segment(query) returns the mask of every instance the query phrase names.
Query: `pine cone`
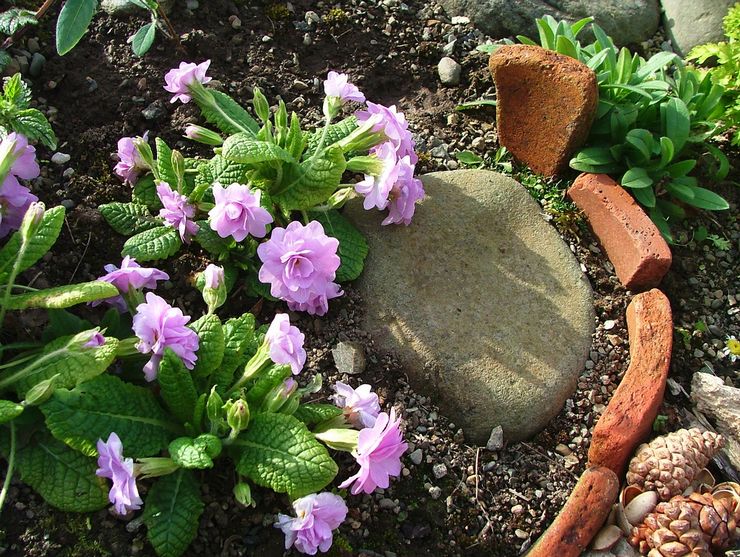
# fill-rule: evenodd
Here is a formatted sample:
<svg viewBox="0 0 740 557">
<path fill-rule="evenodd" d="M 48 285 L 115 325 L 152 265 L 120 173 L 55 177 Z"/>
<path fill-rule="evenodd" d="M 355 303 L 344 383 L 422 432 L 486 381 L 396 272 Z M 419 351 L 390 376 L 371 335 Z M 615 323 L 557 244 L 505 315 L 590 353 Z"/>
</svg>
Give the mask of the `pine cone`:
<svg viewBox="0 0 740 557">
<path fill-rule="evenodd" d="M 733 498 L 720 498 L 707 494 L 692 493 L 689 497 L 677 496 L 666 502 L 659 503 L 653 512 L 647 515 L 641 524 L 633 529 L 629 542 L 643 554 L 649 557 L 712 557 L 712 552 L 717 552 L 727 548 L 735 536 L 737 523 L 740 518 L 740 511 L 737 500 Z"/>
<path fill-rule="evenodd" d="M 719 435 L 708 431 L 702 432 L 697 428 L 687 430 L 683 429 L 653 439 L 650 443 L 639 445 L 636 454 L 630 462 L 627 477 L 627 484 L 639 486 L 646 491 L 657 491 L 660 501 L 667 501 L 673 496 L 682 494 L 691 483 L 696 475 L 703 469 L 714 455 L 724 445 L 724 439 Z"/>
</svg>

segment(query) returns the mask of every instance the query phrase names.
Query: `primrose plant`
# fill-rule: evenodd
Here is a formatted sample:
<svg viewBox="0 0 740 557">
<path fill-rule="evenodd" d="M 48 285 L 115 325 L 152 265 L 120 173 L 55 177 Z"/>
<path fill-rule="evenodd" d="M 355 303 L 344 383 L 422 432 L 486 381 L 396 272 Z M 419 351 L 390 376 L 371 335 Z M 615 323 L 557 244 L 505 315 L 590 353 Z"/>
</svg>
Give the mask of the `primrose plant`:
<svg viewBox="0 0 740 557">
<path fill-rule="evenodd" d="M 212 146 L 215 154 L 210 159 L 186 158 L 156 137 L 153 150 L 147 135 L 119 140 L 116 173 L 133 187 L 132 203 L 110 203 L 99 208 L 115 231 L 129 236 L 122 253 L 141 262 L 171 257 L 184 245 L 195 242 L 222 264 L 230 287 L 241 271 L 252 294 L 286 300 L 290 309 L 323 316 L 328 309 L 328 301 L 343 294 L 339 283 L 355 279 L 361 273 L 368 247 L 363 235 L 337 211 L 353 196 L 362 196 L 365 210 L 388 210 L 382 224 L 410 224 L 417 202 L 425 196 L 422 184 L 414 175 L 417 158 L 406 118 L 394 108 L 369 102 L 346 75 L 331 71 L 324 83 L 323 127 L 311 133 L 302 130 L 297 114 L 289 114 L 282 100 L 273 114 L 261 90 L 254 88 L 253 106 L 259 122 L 227 95 L 209 87 L 208 62 L 182 64 L 165 75 L 165 89 L 173 95 L 171 102 L 196 102 L 204 118 L 221 132 L 192 124 L 185 129 L 185 137 Z M 345 103 L 365 103 L 364 109 L 335 123 Z M 359 173 L 365 177 L 357 183 L 344 182 L 345 175 Z"/>
<path fill-rule="evenodd" d="M 243 506 L 255 506 L 258 486 L 289 495 L 297 516 L 279 515 L 275 525 L 285 533 L 285 545 L 310 554 L 330 548 L 334 531 L 344 520 L 348 510 L 340 495 L 325 490 L 338 474 L 338 467 L 329 450 L 350 452 L 359 469 L 337 486 L 355 495 L 389 487 L 390 478 L 401 475 L 401 457 L 408 447 L 401 435 L 401 423 L 393 409 L 384 413 L 371 386 L 336 383 L 332 403 L 304 402 L 322 386 L 321 375 L 302 380 L 306 358 L 303 335 L 286 314 L 277 314 L 269 326 L 256 327 L 254 315 L 248 313 L 223 321 L 216 312 L 227 300 L 224 269 L 210 264 L 201 275 L 207 312 L 195 321 L 152 291 L 167 275 L 158 269 L 142 267 L 129 257 L 118 266 L 106 266 L 107 274 L 97 283 L 105 287 L 109 303 L 131 309 L 132 321 L 124 323 L 114 307 L 104 316 L 102 329 L 65 314 L 61 336 L 58 324 L 51 324 L 48 345 L 39 345 L 0 367 L 0 413 L 0 449 L 9 462 L 3 498 L 14 470 L 51 504 L 68 511 L 91 511 L 111 504 L 116 514 L 129 515 L 141 509 L 150 542 L 159 556 L 181 556 L 196 535 L 203 506 L 200 493 L 201 472 L 213 468 L 216 459 L 228 459 L 234 467 L 234 497 Z M 146 496 L 138 490 L 142 482 L 149 483 Z"/>
</svg>

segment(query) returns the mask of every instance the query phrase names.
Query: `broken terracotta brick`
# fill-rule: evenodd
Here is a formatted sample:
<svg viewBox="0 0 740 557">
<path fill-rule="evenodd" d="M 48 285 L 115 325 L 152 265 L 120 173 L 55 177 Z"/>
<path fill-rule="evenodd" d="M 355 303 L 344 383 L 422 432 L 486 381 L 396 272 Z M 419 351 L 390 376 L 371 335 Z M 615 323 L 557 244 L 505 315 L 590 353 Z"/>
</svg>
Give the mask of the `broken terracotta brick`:
<svg viewBox="0 0 740 557">
<path fill-rule="evenodd" d="M 549 176 L 554 176 L 566 167 L 571 156 L 586 140 L 595 115 L 598 101 L 598 89 L 596 76 L 592 70 L 577 60 L 537 46 L 525 45 L 507 45 L 501 47 L 490 56 L 489 66 L 497 90 L 497 125 L 499 142 L 509 150 L 516 158 L 530 166 L 534 171 Z"/>
<path fill-rule="evenodd" d="M 672 261 L 670 248 L 655 225 L 630 194 L 607 175 L 584 173 L 579 176 L 568 191 L 568 195 L 585 214 L 592 230 L 604 248 L 609 259 L 613 265 L 620 282 L 629 290 L 638 290 L 657 286 L 669 269 Z"/>
<path fill-rule="evenodd" d="M 603 525 L 618 495 L 619 481 L 615 473 L 608 468 L 596 466 L 585 470 L 559 514 L 533 546 L 527 557 L 579 557 Z"/>
<path fill-rule="evenodd" d="M 612 469 L 620 478 L 626 464 L 636 448 L 649 435 L 663 399 L 671 356 L 673 332 L 672 314 L 668 299 L 660 290 L 654 289 L 634 296 L 626 311 L 630 350 L 630 365 L 602 415 L 595 426 L 588 455 L 588 466 L 602 466 Z"/>
</svg>

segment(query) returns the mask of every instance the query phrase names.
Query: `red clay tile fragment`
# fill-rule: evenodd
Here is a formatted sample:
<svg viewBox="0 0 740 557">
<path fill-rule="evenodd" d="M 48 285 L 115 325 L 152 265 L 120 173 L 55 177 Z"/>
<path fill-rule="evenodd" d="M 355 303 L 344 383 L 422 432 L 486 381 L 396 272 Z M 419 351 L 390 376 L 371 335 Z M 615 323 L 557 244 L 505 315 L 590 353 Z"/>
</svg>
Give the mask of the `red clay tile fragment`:
<svg viewBox="0 0 740 557">
<path fill-rule="evenodd" d="M 655 225 L 629 193 L 607 175 L 584 173 L 578 177 L 568 191 L 568 195 L 585 214 L 590 226 L 604 248 L 622 284 L 631 291 L 654 287 L 658 285 L 670 267 L 672 259 L 671 251 Z"/>
<path fill-rule="evenodd" d="M 619 476 L 636 448 L 649 434 L 663 398 L 671 356 L 673 328 L 671 308 L 667 298 L 660 290 L 654 289 L 634 296 L 626 311 L 630 350 L 630 365 L 603 414 L 595 426 L 589 451 L 589 466 L 607 466 Z"/>
<path fill-rule="evenodd" d="M 571 156 L 586 140 L 596 111 L 598 100 L 598 89 L 596 77 L 593 71 L 577 60 L 537 46 L 525 45 L 505 45 L 491 55 L 489 65 L 497 90 L 497 125 L 499 140 L 516 158 L 527 164 L 536 172 L 549 176 L 555 175 L 566 167 Z"/>
<path fill-rule="evenodd" d="M 585 470 L 559 514 L 530 550 L 526 557 L 578 557 L 583 552 L 604 523 L 618 494 L 619 481 L 615 473 L 608 468 L 596 466 Z"/>
</svg>

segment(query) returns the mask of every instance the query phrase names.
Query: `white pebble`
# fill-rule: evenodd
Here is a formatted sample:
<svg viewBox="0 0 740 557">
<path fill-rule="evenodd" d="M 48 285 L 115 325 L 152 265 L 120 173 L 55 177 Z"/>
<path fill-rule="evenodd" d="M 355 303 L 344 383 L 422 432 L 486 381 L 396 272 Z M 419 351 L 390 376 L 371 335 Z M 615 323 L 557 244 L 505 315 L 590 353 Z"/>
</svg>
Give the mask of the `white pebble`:
<svg viewBox="0 0 740 557">
<path fill-rule="evenodd" d="M 71 160 L 71 156 L 68 154 L 57 152 L 51 158 L 51 162 L 58 165 L 62 165 L 65 164 Z"/>
<path fill-rule="evenodd" d="M 602 327 L 606 330 L 610 330 L 614 328 L 616 323 L 615 322 L 614 320 L 606 320 L 604 323 L 604 327 Z"/>
</svg>

